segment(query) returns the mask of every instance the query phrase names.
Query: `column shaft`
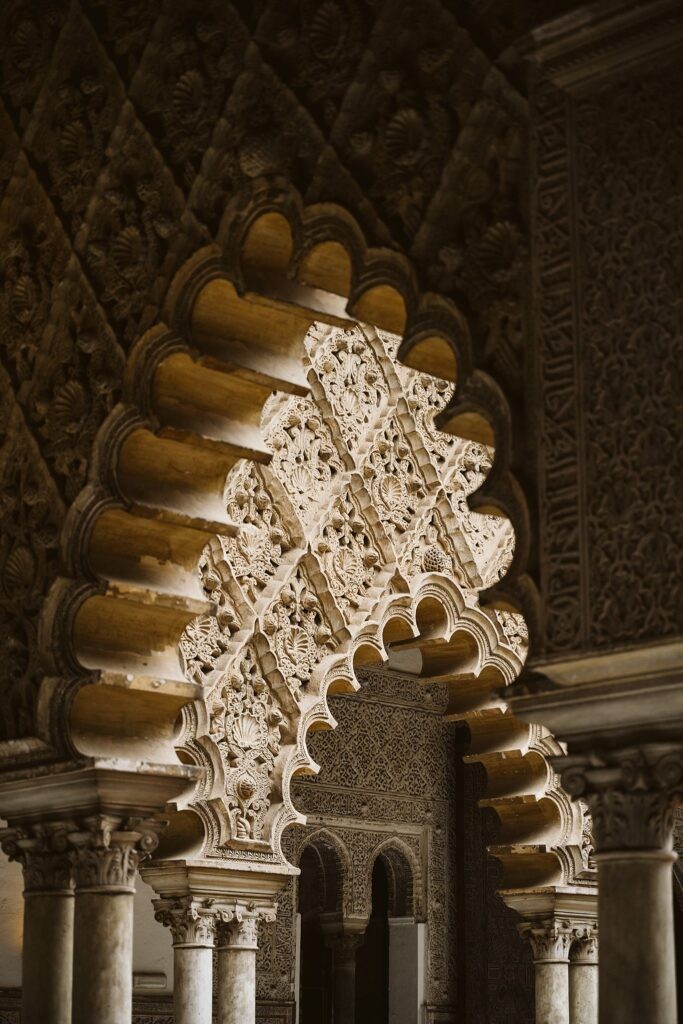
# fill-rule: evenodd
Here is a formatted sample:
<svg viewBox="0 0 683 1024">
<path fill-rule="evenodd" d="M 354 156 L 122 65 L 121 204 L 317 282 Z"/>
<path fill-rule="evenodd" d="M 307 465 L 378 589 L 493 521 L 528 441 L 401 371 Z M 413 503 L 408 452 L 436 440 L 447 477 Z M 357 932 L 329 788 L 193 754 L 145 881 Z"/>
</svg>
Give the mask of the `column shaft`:
<svg viewBox="0 0 683 1024">
<path fill-rule="evenodd" d="M 235 946 L 225 946 L 218 949 L 218 1024 L 255 1024 L 256 1014 L 256 948 L 247 948 Z"/>
<path fill-rule="evenodd" d="M 536 1024 L 570 1024 L 569 1009 L 569 966 L 567 962 L 535 962 L 535 972 Z"/>
<path fill-rule="evenodd" d="M 629 850 L 622 852 L 606 852 L 597 854 L 599 886 L 599 926 L 601 938 L 599 1012 L 599 1024 L 677 1024 L 673 908 L 672 870 L 675 854 L 665 850 Z"/>
<path fill-rule="evenodd" d="M 570 1024 L 598 1024 L 598 963 L 577 962 L 570 964 L 569 973 L 569 988 Z"/>
<path fill-rule="evenodd" d="M 208 947 L 192 946 L 174 946 L 174 1024 L 212 1024 L 212 949 Z"/>
<path fill-rule="evenodd" d="M 22 1024 L 72 1024 L 72 977 L 74 902 L 73 892 L 39 893 L 26 892 L 24 898 L 24 927 L 22 961 L 22 1003 L 21 1016 Z"/>
<path fill-rule="evenodd" d="M 130 1024 L 132 1007 L 133 892 L 77 892 L 75 901 L 73 967 L 73 1024 Z"/>
<path fill-rule="evenodd" d="M 347 959 L 340 962 L 335 961 L 334 968 L 334 1024 L 355 1024 L 356 970 L 355 960 Z"/>
</svg>

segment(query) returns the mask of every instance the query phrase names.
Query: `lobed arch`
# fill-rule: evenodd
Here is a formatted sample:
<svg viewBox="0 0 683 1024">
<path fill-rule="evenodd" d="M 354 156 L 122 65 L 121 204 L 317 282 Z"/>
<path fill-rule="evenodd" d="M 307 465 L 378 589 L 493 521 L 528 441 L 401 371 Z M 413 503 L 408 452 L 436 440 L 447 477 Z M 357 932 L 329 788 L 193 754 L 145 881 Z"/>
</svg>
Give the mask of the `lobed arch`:
<svg viewBox="0 0 683 1024">
<path fill-rule="evenodd" d="M 577 843 L 575 822 L 562 822 L 563 799 L 531 730 L 513 717 L 494 693 L 518 677 L 526 655 L 526 639 L 511 639 L 522 612 L 533 640 L 538 620 L 538 599 L 525 571 L 529 515 L 511 469 L 510 414 L 496 382 L 476 367 L 467 317 L 452 300 L 421 292 L 407 260 L 390 250 L 370 249 L 350 215 L 330 204 L 305 207 L 297 195 L 276 185 L 237 200 L 226 210 L 216 243 L 197 252 L 179 272 L 169 292 L 161 321 L 141 338 L 129 357 L 123 400 L 98 434 L 91 481 L 71 510 L 64 539 L 65 576 L 54 587 L 44 616 L 43 645 L 53 669 L 40 694 L 44 738 L 62 758 L 123 757 L 149 774 L 174 770 L 180 758 L 196 782 L 181 798 L 160 846 L 160 856 L 216 856 L 226 868 L 254 861 L 291 872 L 280 842 L 286 826 L 303 820 L 290 800 L 291 778 L 318 770 L 305 741 L 310 730 L 335 727 L 327 695 L 357 689 L 355 667 L 373 662 L 406 667 L 426 683 L 440 680 L 450 687 L 449 718 L 468 722 L 472 756 L 482 759 L 495 790 L 490 800 L 501 821 L 501 842 L 494 851 L 504 864 L 504 885 L 534 885 L 569 879 L 571 858 L 557 851 Z M 380 516 L 370 516 L 370 488 L 337 445 L 317 437 L 323 476 L 335 466 L 329 503 L 350 495 L 361 518 L 365 516 L 383 567 L 358 597 L 356 614 L 346 617 L 323 569 L 324 553 L 305 545 L 307 521 L 273 467 L 274 450 L 263 442 L 262 413 L 274 410 L 272 392 L 288 396 L 294 418 L 281 432 L 309 424 L 313 373 L 305 346 L 311 332 L 363 332 L 370 349 L 386 352 L 381 371 L 394 382 L 411 370 L 445 383 L 434 400 L 424 399 L 424 422 L 496 456 L 462 506 L 512 524 L 514 543 L 503 580 L 456 579 L 453 567 L 467 562 L 462 547 L 420 551 L 420 568 L 411 574 L 400 559 L 384 557 L 391 540 Z M 303 686 L 274 653 L 279 634 L 276 600 L 286 594 L 290 605 L 302 599 L 301 621 L 311 614 L 325 653 L 314 659 Z M 436 430 L 406 433 L 412 409 L 406 392 L 396 407 L 396 433 L 416 471 L 430 466 L 435 497 L 423 523 L 448 541 L 447 498 L 427 446 L 445 443 Z M 240 582 L 233 552 L 249 537 L 251 507 L 271 518 L 257 552 L 262 579 L 252 575 L 251 591 Z M 242 743 L 224 748 L 231 699 L 242 686 Z M 239 777 L 242 753 L 256 750 L 245 777 Z M 243 471 L 247 476 L 234 493 L 225 489 Z"/>
</svg>

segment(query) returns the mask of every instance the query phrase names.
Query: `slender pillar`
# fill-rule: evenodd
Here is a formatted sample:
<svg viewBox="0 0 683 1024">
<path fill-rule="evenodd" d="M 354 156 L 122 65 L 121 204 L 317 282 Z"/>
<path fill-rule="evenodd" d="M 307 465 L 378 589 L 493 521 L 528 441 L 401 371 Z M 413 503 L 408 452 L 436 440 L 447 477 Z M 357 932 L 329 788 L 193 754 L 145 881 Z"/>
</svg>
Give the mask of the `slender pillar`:
<svg viewBox="0 0 683 1024">
<path fill-rule="evenodd" d="M 11 859 L 21 861 L 24 878 L 24 923 L 22 961 L 22 1000 L 21 1017 L 23 1024 L 71 1024 L 71 1002 L 74 904 L 71 866 L 67 849 L 66 832 L 67 826 L 62 822 L 46 825 L 35 825 L 28 829 L 7 829 L 2 838 L 2 847 Z"/>
<path fill-rule="evenodd" d="M 586 799 L 593 817 L 595 853 L 598 870 L 598 921 L 600 936 L 599 993 L 599 1024 L 673 1024 L 677 1022 L 672 870 L 676 856 L 672 849 L 673 808 L 683 797 L 683 746 L 662 743 L 590 755 L 575 755 L 563 759 L 563 784 L 570 794 Z"/>
<path fill-rule="evenodd" d="M 128 822 L 112 816 L 100 815 L 82 819 L 79 830 L 69 834 L 76 889 L 75 894 L 73 960 L 73 1024 L 130 1024 L 132 1009 L 133 898 L 136 869 L 141 858 L 150 853 L 156 846 L 158 824 L 151 822 Z"/>
<path fill-rule="evenodd" d="M 173 991 L 175 1024 L 211 1024 L 212 1020 L 214 921 L 214 914 L 205 904 L 190 897 L 184 897 L 172 900 L 154 900 L 156 919 L 172 930 L 174 953 L 174 976 Z"/>
<path fill-rule="evenodd" d="M 519 928 L 520 934 L 529 939 L 533 950 L 535 970 L 535 1024 L 570 1024 L 569 1007 L 569 953 L 572 941 L 572 931 L 569 921 L 548 920 L 521 924 Z"/>
<path fill-rule="evenodd" d="M 574 929 L 570 956 L 569 981 L 570 1024 L 598 1024 L 598 935 L 596 927 L 585 926 Z"/>
<path fill-rule="evenodd" d="M 364 940 L 364 934 L 360 932 L 341 932 L 327 932 L 325 939 L 328 946 L 333 952 L 333 1003 L 335 1024 L 355 1024 L 356 987 L 356 953 Z"/>
<path fill-rule="evenodd" d="M 218 957 L 217 1024 L 256 1024 L 256 956 L 258 944 L 258 927 L 260 921 L 274 921 L 275 910 L 236 905 L 229 909 L 222 908 L 217 917 L 217 935 Z"/>
</svg>

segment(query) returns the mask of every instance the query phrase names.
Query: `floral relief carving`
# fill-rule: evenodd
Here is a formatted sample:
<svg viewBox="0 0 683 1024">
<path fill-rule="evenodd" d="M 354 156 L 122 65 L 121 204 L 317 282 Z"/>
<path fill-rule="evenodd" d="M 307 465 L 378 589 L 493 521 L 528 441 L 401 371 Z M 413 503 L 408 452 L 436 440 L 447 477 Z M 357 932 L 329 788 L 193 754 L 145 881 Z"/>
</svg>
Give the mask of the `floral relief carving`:
<svg viewBox="0 0 683 1024">
<path fill-rule="evenodd" d="M 426 516 L 419 520 L 415 528 L 412 541 L 406 546 L 400 565 L 404 575 L 409 579 L 423 573 L 441 573 L 454 579 L 466 589 L 472 589 L 479 581 L 477 569 L 470 552 L 460 536 L 459 526 L 446 501 L 443 497 L 441 502 L 429 510 Z"/>
<path fill-rule="evenodd" d="M 225 679 L 213 693 L 211 701 L 210 732 L 219 749 L 224 768 L 226 797 L 232 838 L 238 840 L 261 840 L 263 833 L 264 818 L 271 802 L 272 774 L 287 721 L 261 668 L 255 648 L 250 644 L 226 674 Z"/>
<path fill-rule="evenodd" d="M 440 378 L 419 374 L 412 374 L 410 378 L 404 381 L 408 405 L 424 444 L 437 468 L 443 471 L 451 460 L 457 442 L 454 437 L 435 428 L 434 419 L 435 415 L 443 410 L 453 395 L 454 385 Z"/>
<path fill-rule="evenodd" d="M 352 452 L 357 449 L 365 433 L 377 422 L 388 400 L 388 385 L 378 358 L 368 339 L 358 325 L 348 330 L 317 325 L 307 336 L 309 354 L 315 371 L 321 383 L 324 395 L 333 410 L 335 421 L 347 446 Z"/>
<path fill-rule="evenodd" d="M 233 9 L 213 0 L 200 3 L 185 3 L 180 7 L 166 9 L 155 25 L 142 61 L 131 84 L 131 93 L 144 121 L 155 128 L 166 157 L 182 187 L 187 191 L 191 188 L 230 90 L 243 66 L 248 35 Z"/>
<path fill-rule="evenodd" d="M 255 602 L 262 591 L 276 572 L 284 556 L 292 548 L 293 540 L 290 532 L 277 508 L 261 471 L 253 464 L 246 463 L 229 479 L 226 494 L 226 505 L 228 518 L 239 527 L 237 537 L 221 537 L 220 541 L 224 555 L 249 600 Z"/>
<path fill-rule="evenodd" d="M 184 672 L 194 682 L 203 683 L 208 676 L 218 668 L 218 659 L 230 649 L 231 629 L 229 625 L 223 626 L 216 617 L 207 615 L 193 619 L 184 630 L 178 645 Z"/>
<path fill-rule="evenodd" d="M 312 582 L 309 570 L 301 563 L 280 592 L 277 600 L 263 617 L 262 629 L 269 639 L 277 660 L 278 667 L 293 695 L 297 697 L 308 682 L 313 669 L 322 658 L 333 651 L 336 645 L 332 623 Z"/>
<path fill-rule="evenodd" d="M 276 399 L 264 408 L 264 418 L 266 443 L 273 453 L 272 470 L 284 486 L 296 510 L 307 524 L 318 512 L 318 508 L 345 467 L 333 441 L 332 435 L 315 403 L 307 398 L 285 399 L 283 406 L 278 408 Z"/>
<path fill-rule="evenodd" d="M 79 7 L 72 7 L 67 23 L 59 39 L 48 75 L 24 137 L 24 145 L 44 172 L 49 196 L 64 216 L 72 238 L 79 228 L 104 158 L 107 143 L 124 100 L 124 90 L 114 70 L 107 60 L 95 33 Z"/>
<path fill-rule="evenodd" d="M 327 579 L 338 606 L 347 618 L 356 611 L 376 581 L 380 566 L 387 557 L 387 551 L 380 553 L 381 538 L 376 536 L 381 528 L 372 531 L 362 512 L 358 495 L 350 488 L 337 498 L 315 547 L 325 571 Z"/>
<path fill-rule="evenodd" d="M 498 609 L 494 609 L 493 612 L 505 636 L 507 642 L 519 655 L 528 648 L 529 637 L 527 625 L 523 617 L 518 613 Z"/>
<path fill-rule="evenodd" d="M 393 417 L 375 438 L 362 470 L 366 485 L 370 489 L 375 506 L 391 532 L 392 537 L 405 533 L 417 513 L 418 506 L 426 494 L 426 484 L 418 466 L 416 457 L 397 418 Z"/>
</svg>

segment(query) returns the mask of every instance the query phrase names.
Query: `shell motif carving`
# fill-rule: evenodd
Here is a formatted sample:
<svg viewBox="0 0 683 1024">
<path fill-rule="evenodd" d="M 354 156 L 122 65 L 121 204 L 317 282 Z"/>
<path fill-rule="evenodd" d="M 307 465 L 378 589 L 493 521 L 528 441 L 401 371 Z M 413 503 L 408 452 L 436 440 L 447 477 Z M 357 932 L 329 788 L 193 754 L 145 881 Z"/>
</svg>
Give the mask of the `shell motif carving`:
<svg viewBox="0 0 683 1024">
<path fill-rule="evenodd" d="M 287 726 L 287 720 L 262 673 L 256 653 L 249 645 L 214 693 L 211 708 L 210 732 L 219 749 L 224 768 L 226 795 L 232 838 L 239 840 L 261 840 L 263 833 L 264 818 L 271 802 L 271 779 L 276 759 L 280 751 L 282 735 Z"/>
</svg>

